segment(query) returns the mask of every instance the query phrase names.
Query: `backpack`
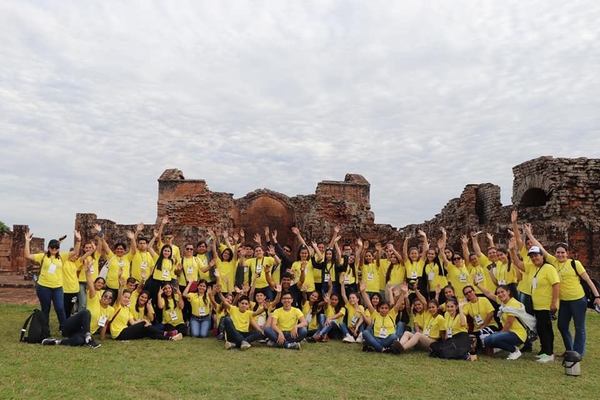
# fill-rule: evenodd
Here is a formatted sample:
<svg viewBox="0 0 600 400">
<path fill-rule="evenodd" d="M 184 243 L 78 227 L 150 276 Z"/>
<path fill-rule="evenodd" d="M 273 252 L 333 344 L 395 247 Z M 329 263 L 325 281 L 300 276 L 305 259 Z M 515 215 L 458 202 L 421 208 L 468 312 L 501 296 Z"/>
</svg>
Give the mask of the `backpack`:
<svg viewBox="0 0 600 400">
<path fill-rule="evenodd" d="M 20 333 L 20 342 L 31 343 L 41 343 L 43 339 L 49 338 L 50 334 L 48 321 L 45 315 L 38 309 L 34 309 L 32 313 L 25 321 Z"/>
<path fill-rule="evenodd" d="M 594 307 L 594 303 L 595 297 L 590 287 L 587 282 L 583 279 L 579 273 L 576 268 L 576 264 L 574 259 L 571 259 L 571 265 L 578 277 L 583 288 L 587 302 L 587 307 L 593 309 Z M 591 281 L 600 293 L 600 284 L 597 280 L 590 277 Z"/>
<path fill-rule="evenodd" d="M 430 349 L 431 349 L 430 356 L 445 359 L 466 359 L 471 349 L 471 341 L 467 333 L 459 333 L 449 339 L 437 341 L 431 344 Z"/>
</svg>

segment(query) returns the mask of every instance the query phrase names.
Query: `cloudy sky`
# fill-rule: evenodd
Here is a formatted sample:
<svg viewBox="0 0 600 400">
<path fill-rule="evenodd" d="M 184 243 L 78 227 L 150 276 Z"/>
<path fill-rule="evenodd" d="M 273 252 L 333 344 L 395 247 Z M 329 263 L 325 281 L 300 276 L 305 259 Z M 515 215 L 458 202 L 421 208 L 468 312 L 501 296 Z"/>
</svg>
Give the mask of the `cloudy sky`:
<svg viewBox="0 0 600 400">
<path fill-rule="evenodd" d="M 504 205 L 510 202 L 513 165 L 541 155 L 600 157 L 600 2 L 596 1 L 290 1 L 55 1 L 1 0 L 0 15 L 0 219 L 8 224 L 29 224 L 36 235 L 50 238 L 72 230 L 75 212 L 91 212 L 122 223 L 156 220 L 157 178 L 165 168 L 180 168 L 188 178 L 206 178 L 211 190 L 233 192 L 237 198 L 255 189 L 266 187 L 289 195 L 313 193 L 317 182 L 324 179 L 342 180 L 346 172 L 362 173 L 371 183 L 371 203 L 377 222 L 400 226 L 429 219 L 469 183 L 492 182 L 501 185 Z"/>
</svg>

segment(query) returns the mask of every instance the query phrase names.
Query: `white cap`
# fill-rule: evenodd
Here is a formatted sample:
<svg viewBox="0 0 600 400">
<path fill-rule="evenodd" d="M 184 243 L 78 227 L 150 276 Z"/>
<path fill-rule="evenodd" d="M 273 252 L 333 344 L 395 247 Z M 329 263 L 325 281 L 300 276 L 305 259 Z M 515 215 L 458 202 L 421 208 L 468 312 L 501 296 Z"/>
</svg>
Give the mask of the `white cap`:
<svg viewBox="0 0 600 400">
<path fill-rule="evenodd" d="M 528 255 L 531 254 L 543 254 L 540 248 L 541 247 L 536 246 L 532 246 L 528 251 Z"/>
</svg>

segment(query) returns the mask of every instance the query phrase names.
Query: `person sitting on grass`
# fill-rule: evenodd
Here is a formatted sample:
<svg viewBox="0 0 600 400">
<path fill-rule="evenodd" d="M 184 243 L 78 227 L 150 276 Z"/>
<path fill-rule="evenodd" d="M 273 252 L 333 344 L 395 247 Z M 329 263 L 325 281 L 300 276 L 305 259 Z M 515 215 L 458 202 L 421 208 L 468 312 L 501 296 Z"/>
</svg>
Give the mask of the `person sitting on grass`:
<svg viewBox="0 0 600 400">
<path fill-rule="evenodd" d="M 368 327 L 363 330 L 363 351 L 368 351 L 373 350 L 377 352 L 387 352 L 389 348 L 398 337 L 396 333 L 396 324 L 395 320 L 397 315 L 397 310 L 392 310 L 388 302 L 384 301 L 380 301 L 375 309 L 366 291 L 367 284 L 363 281 L 360 285 L 360 290 L 364 301 L 369 311 L 369 315 L 363 316 Z"/>
<path fill-rule="evenodd" d="M 346 314 L 346 309 L 343 302 L 339 298 L 337 294 L 333 293 L 333 284 L 331 280 L 327 280 L 328 291 L 324 298 L 326 304 L 325 309 L 325 313 L 321 315 L 321 319 L 320 329 L 312 336 L 315 342 L 321 341 L 325 342 L 328 341 L 328 334 L 333 330 L 339 331 L 347 342 L 354 342 L 354 338 L 350 335 L 347 327 L 344 322 L 344 318 Z"/>
<path fill-rule="evenodd" d="M 422 349 L 429 351 L 431 344 L 437 341 L 441 338 L 441 334 L 445 327 L 445 321 L 443 316 L 439 314 L 439 309 L 437 301 L 434 298 L 426 302 L 422 296 L 414 301 L 414 305 L 416 313 L 415 320 L 414 332 L 404 332 L 403 336 L 391 346 L 397 352 L 407 351 L 418 345 Z M 424 303 L 428 305 L 428 310 L 419 312 Z"/>
<path fill-rule="evenodd" d="M 65 322 L 62 331 L 62 333 L 65 338 L 62 339 L 48 338 L 42 340 L 41 345 L 48 345 L 85 346 L 92 348 L 96 348 L 100 347 L 100 344 L 95 342 L 92 337 L 90 328 L 91 318 L 91 314 L 89 310 L 82 310 L 68 318 Z"/>
<path fill-rule="evenodd" d="M 184 335 L 185 335 L 187 328 L 183 319 L 182 311 L 184 307 L 183 297 L 179 290 L 179 286 L 168 283 L 159 288 L 158 297 L 158 306 L 162 311 L 162 322 L 164 331 L 173 336 L 178 333 Z"/>
<path fill-rule="evenodd" d="M 264 331 L 265 335 L 270 339 L 267 345 L 299 350 L 301 349 L 300 342 L 307 336 L 307 322 L 301 310 L 292 306 L 292 296 L 289 292 L 282 295 L 283 307 L 277 309 L 269 316 L 269 320 Z"/>
<path fill-rule="evenodd" d="M 363 343 L 362 330 L 365 312 L 364 308 L 360 303 L 359 297 L 357 293 L 351 292 L 347 297 L 346 292 L 346 286 L 344 276 L 343 272 L 340 276 L 341 294 L 346 306 L 346 310 L 348 333 L 343 339 L 343 342 L 348 343 Z"/>
<path fill-rule="evenodd" d="M 225 342 L 225 349 L 229 350 L 236 347 L 242 350 L 248 350 L 251 346 L 251 342 L 264 338 L 264 332 L 261 327 L 257 324 L 250 309 L 250 302 L 248 297 L 244 295 L 239 298 L 236 306 L 229 303 L 222 294 L 219 285 L 215 285 L 215 290 L 219 295 L 222 307 L 228 312 L 228 315 L 223 317 L 222 321 L 226 335 Z M 250 331 L 251 326 L 255 331 Z"/>
<path fill-rule="evenodd" d="M 191 288 L 194 283 L 193 281 L 189 281 L 182 295 L 187 298 L 191 306 L 190 332 L 192 337 L 199 337 L 203 338 L 208 337 L 212 321 L 211 312 L 218 307 L 214 300 L 212 293 L 212 289 L 208 286 L 208 282 L 202 278 L 196 285 L 196 290 L 192 291 Z"/>
</svg>

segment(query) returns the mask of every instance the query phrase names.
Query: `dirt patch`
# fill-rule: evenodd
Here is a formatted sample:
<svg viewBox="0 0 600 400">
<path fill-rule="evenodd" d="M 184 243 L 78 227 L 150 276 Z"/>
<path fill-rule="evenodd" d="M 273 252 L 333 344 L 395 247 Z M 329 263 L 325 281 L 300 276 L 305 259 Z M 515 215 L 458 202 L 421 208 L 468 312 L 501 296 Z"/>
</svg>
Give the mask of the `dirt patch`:
<svg viewBox="0 0 600 400">
<path fill-rule="evenodd" d="M 35 305 L 39 304 L 34 288 L 0 288 L 0 303 L 14 304 Z"/>
</svg>

